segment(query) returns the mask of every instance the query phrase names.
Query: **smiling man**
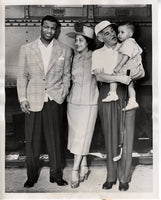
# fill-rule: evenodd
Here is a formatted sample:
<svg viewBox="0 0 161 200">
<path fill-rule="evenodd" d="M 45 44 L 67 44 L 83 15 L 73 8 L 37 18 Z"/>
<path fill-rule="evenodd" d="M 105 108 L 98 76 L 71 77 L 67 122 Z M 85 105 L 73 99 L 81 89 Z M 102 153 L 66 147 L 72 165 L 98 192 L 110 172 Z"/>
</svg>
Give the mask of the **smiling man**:
<svg viewBox="0 0 161 200">
<path fill-rule="evenodd" d="M 54 183 L 55 181 L 59 186 L 67 185 L 66 181 L 62 179 L 61 158 L 61 144 L 60 137 L 61 123 L 63 120 L 61 119 L 62 103 L 67 95 L 70 84 L 71 51 L 72 50 L 60 42 L 55 38 L 59 27 L 59 23 L 57 19 L 52 16 L 46 16 L 42 19 L 41 26 L 41 36 L 37 40 L 22 46 L 20 52 L 18 65 L 19 71 L 17 78 L 17 90 L 21 109 L 25 114 L 25 127 L 26 145 L 27 167 L 27 176 L 28 178 L 23 187 L 33 187 L 36 182 L 37 182 L 39 174 L 39 158 L 41 150 L 41 144 L 46 143 L 47 151 L 49 156 L 50 174 L 50 182 Z M 42 140 L 44 134 L 45 141 Z"/>
</svg>

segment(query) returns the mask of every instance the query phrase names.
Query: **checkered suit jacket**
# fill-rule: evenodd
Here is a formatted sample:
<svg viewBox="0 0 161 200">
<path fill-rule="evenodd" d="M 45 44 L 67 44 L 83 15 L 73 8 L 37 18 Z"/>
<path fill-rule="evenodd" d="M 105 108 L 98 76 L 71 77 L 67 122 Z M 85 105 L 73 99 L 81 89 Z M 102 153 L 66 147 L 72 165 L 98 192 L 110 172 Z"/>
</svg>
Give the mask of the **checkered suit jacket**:
<svg viewBox="0 0 161 200">
<path fill-rule="evenodd" d="M 71 53 L 71 49 L 55 39 L 51 55 L 47 72 L 45 76 L 43 63 L 40 50 L 38 46 L 38 38 L 37 40 L 28 44 L 22 46 L 20 52 L 18 66 L 19 69 L 17 77 L 17 86 L 18 98 L 20 102 L 25 99 L 29 101 L 30 107 L 30 111 L 35 111 L 33 112 L 41 111 L 43 107 L 44 102 L 45 92 L 55 101 L 59 104 L 63 103 L 65 98 L 68 93 L 68 91 L 70 84 L 70 72 L 72 57 Z"/>
</svg>

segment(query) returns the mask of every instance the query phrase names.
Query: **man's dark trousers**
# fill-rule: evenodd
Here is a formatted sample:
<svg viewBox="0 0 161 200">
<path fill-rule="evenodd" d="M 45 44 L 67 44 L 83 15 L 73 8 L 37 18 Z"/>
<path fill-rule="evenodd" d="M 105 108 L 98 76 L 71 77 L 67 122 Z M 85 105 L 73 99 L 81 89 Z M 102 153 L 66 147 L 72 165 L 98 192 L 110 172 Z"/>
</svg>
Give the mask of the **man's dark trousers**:
<svg viewBox="0 0 161 200">
<path fill-rule="evenodd" d="M 50 176 L 57 178 L 62 178 L 61 163 L 61 144 L 60 140 L 61 138 L 60 127 L 62 120 L 62 105 L 58 104 L 54 101 L 49 101 L 44 103 L 43 109 L 39 112 L 30 112 L 30 114 L 25 114 L 25 127 L 26 145 L 27 167 L 27 174 L 29 181 L 33 181 L 37 180 L 38 176 L 39 166 L 39 158 L 41 151 L 41 144 L 44 142 L 46 143 L 47 150 L 49 157 L 50 172 Z M 43 137 L 46 141 L 41 141 Z"/>
<path fill-rule="evenodd" d="M 135 110 L 131 110 L 126 112 L 125 127 L 123 143 L 123 152 L 122 157 L 119 162 L 115 162 L 114 163 L 113 158 L 118 155 L 118 147 L 121 128 L 121 114 L 125 99 L 124 97 L 126 90 L 126 86 L 124 85 L 118 85 L 117 94 L 118 92 L 119 99 L 118 101 L 106 102 L 107 103 L 102 102 L 102 99 L 105 98 L 108 92 L 109 88 L 109 84 L 107 83 L 102 83 L 100 90 L 100 93 L 98 103 L 99 113 L 103 132 L 105 141 L 105 145 L 107 156 L 107 176 L 106 181 L 111 182 L 115 182 L 118 178 L 121 183 L 126 183 L 130 182 L 131 176 L 132 153 L 133 147 L 134 134 L 135 118 Z"/>
</svg>

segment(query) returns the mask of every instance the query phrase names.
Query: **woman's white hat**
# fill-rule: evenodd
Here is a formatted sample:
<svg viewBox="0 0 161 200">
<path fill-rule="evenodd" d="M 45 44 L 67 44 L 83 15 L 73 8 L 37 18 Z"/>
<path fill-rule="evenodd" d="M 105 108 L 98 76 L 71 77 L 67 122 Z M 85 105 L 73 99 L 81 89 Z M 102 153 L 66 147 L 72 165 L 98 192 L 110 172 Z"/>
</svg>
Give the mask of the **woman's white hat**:
<svg viewBox="0 0 161 200">
<path fill-rule="evenodd" d="M 113 25 L 115 24 L 110 22 L 106 20 L 104 21 L 103 21 L 99 23 L 95 26 L 95 31 L 96 37 L 98 33 L 108 26 Z"/>
<path fill-rule="evenodd" d="M 74 32 L 70 32 L 65 35 L 67 35 L 72 38 L 75 38 L 77 34 L 78 35 L 82 35 L 91 39 L 93 39 L 94 32 L 92 28 L 85 26 L 83 26 L 83 30 L 80 32 L 76 31 Z"/>
</svg>

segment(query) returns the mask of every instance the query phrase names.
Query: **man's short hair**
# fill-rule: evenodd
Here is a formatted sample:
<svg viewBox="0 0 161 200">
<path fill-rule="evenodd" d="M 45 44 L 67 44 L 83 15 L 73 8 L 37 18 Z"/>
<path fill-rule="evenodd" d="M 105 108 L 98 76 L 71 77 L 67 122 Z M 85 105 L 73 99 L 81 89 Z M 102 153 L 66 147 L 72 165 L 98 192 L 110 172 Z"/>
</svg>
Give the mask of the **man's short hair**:
<svg viewBox="0 0 161 200">
<path fill-rule="evenodd" d="M 41 23 L 41 27 L 43 25 L 44 21 L 49 20 L 47 21 L 55 22 L 57 25 L 58 27 L 60 25 L 59 21 L 54 17 L 50 15 L 46 15 L 48 16 L 43 17 Z"/>
</svg>

